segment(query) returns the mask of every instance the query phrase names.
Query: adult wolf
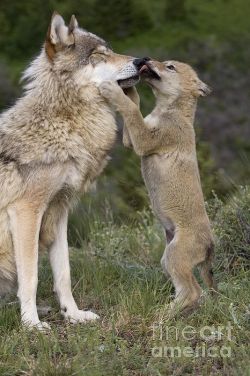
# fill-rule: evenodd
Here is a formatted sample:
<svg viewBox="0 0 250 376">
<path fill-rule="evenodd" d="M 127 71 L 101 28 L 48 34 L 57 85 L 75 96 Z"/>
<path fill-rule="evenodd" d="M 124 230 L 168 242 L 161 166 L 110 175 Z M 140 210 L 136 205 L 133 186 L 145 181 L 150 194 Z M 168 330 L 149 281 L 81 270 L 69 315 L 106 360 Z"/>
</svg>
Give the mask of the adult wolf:
<svg viewBox="0 0 250 376">
<path fill-rule="evenodd" d="M 0 181 L 1 187 L 0 208 L 0 292 L 4 292 L 15 282 L 17 273 L 18 291 L 21 307 L 22 322 L 31 327 L 35 326 L 39 329 L 48 328 L 48 324 L 40 322 L 36 309 L 37 269 L 39 242 L 48 249 L 54 278 L 54 289 L 58 296 L 63 316 L 72 322 L 82 322 L 99 318 L 90 311 L 82 311 L 78 309 L 71 292 L 70 272 L 67 239 L 67 220 L 69 208 L 77 194 L 86 190 L 90 184 L 101 172 L 106 164 L 107 156 L 116 138 L 116 127 L 114 114 L 107 103 L 101 96 L 97 87 L 104 79 L 118 81 L 123 88 L 134 84 L 138 81 L 138 70 L 134 64 L 132 57 L 115 54 L 102 39 L 78 27 L 76 18 L 72 16 L 69 26 L 65 25 L 63 18 L 58 14 L 53 14 L 45 42 L 40 54 L 25 72 L 24 77 L 27 81 L 26 90 L 22 98 L 11 108 L 3 113 L 0 118 Z"/>
</svg>

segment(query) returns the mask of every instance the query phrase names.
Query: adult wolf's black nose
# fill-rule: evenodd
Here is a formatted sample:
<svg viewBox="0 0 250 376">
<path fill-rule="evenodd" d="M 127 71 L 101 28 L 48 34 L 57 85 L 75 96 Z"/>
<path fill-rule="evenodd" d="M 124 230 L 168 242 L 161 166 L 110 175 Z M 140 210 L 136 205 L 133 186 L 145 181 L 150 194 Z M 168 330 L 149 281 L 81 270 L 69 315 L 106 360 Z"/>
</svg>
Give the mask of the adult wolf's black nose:
<svg viewBox="0 0 250 376">
<path fill-rule="evenodd" d="M 150 58 L 149 57 L 145 57 L 143 58 L 138 58 L 133 61 L 133 64 L 137 67 L 135 68 L 139 69 L 144 65 L 145 65 L 146 62 L 150 60 Z"/>
</svg>

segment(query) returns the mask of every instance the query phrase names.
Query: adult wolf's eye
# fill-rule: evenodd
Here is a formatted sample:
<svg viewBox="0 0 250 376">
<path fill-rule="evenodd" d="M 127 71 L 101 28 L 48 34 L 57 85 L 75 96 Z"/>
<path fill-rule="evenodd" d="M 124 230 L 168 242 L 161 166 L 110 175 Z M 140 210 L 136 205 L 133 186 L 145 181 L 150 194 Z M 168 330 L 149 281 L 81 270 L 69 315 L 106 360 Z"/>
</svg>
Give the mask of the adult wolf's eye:
<svg viewBox="0 0 250 376">
<path fill-rule="evenodd" d="M 167 65 L 167 68 L 172 71 L 175 71 L 176 70 L 174 65 L 170 64 L 171 65 Z"/>
<path fill-rule="evenodd" d="M 90 54 L 93 55 L 104 56 L 104 57 L 108 55 L 108 53 L 104 51 L 97 51 L 99 50 L 95 51 L 97 50 L 94 51 Z"/>
</svg>

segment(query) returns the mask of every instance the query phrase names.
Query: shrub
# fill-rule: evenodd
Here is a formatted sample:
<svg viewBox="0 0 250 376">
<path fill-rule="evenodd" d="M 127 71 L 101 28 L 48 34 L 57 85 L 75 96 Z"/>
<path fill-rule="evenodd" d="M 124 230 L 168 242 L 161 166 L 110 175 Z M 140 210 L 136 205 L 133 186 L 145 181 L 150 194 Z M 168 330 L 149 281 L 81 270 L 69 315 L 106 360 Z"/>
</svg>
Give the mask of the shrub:
<svg viewBox="0 0 250 376">
<path fill-rule="evenodd" d="M 7 68 L 3 62 L 0 62 L 0 109 L 2 109 L 6 107 L 11 104 L 17 94 L 17 88 L 13 85 L 9 76 Z"/>
<path fill-rule="evenodd" d="M 230 198 L 226 204 L 216 197 L 211 204 L 209 208 L 210 217 L 213 221 L 214 231 L 216 239 L 216 255 L 218 267 L 234 273 L 236 271 L 243 266 L 245 268 L 249 267 L 250 255 L 250 186 L 240 187 L 236 193 Z"/>
</svg>

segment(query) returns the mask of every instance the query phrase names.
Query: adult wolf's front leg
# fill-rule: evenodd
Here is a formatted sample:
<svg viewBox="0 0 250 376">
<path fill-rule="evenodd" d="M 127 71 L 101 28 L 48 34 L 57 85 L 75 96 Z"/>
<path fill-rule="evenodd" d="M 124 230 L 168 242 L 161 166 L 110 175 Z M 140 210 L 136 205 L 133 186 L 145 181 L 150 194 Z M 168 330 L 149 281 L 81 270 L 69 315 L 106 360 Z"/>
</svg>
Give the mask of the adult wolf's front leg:
<svg viewBox="0 0 250 376">
<path fill-rule="evenodd" d="M 68 247 L 67 236 L 67 228 L 68 210 L 64 208 L 60 210 L 61 217 L 60 215 L 56 228 L 55 239 L 50 249 L 50 260 L 52 268 L 54 279 L 54 291 L 57 293 L 62 313 L 64 317 L 72 323 L 83 322 L 90 320 L 94 320 L 99 318 L 99 316 L 90 311 L 85 311 L 79 310 L 73 297 L 71 289 L 71 284 L 70 271 Z M 58 210 L 55 207 L 54 210 Z"/>
<path fill-rule="evenodd" d="M 10 220 L 12 237 L 13 239 L 16 264 L 18 280 L 18 297 L 20 301 L 22 321 L 27 327 L 35 327 L 41 330 L 50 328 L 48 324 L 40 322 L 37 312 L 36 303 L 36 294 L 38 279 L 38 240 L 41 221 L 44 210 L 44 208 L 34 204 L 27 200 L 23 199 L 8 207 L 8 212 Z"/>
</svg>

